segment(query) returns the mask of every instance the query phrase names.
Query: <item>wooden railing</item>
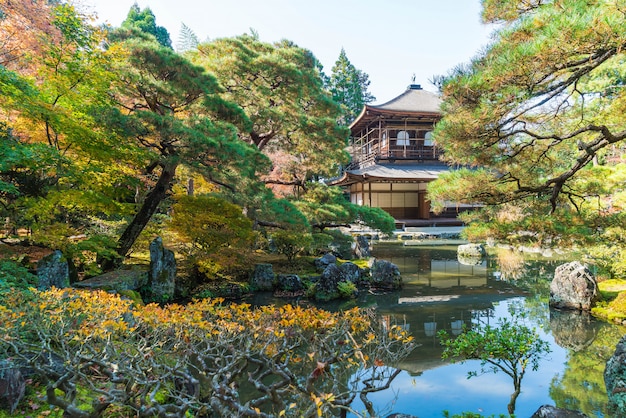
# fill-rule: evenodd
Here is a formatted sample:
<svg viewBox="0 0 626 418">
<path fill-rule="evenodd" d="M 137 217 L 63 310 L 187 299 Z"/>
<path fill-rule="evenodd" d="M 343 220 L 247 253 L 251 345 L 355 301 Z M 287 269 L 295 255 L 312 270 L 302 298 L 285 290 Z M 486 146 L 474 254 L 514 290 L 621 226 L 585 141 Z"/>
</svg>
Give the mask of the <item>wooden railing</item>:
<svg viewBox="0 0 626 418">
<path fill-rule="evenodd" d="M 377 162 L 391 162 L 397 160 L 413 160 L 417 162 L 421 162 L 438 161 L 441 154 L 441 151 L 435 147 L 429 146 L 418 147 L 412 146 L 387 146 L 385 147 L 377 148 L 370 152 L 362 152 L 364 147 L 354 147 L 352 154 L 352 162 L 350 168 L 366 167 Z"/>
</svg>

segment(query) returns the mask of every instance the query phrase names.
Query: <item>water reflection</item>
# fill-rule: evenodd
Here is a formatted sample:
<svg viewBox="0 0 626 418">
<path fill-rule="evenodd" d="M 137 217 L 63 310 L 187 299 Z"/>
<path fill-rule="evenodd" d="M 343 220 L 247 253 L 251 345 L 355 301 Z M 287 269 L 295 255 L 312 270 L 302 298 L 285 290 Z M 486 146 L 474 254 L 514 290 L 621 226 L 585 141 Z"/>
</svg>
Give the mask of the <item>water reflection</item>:
<svg viewBox="0 0 626 418">
<path fill-rule="evenodd" d="M 496 324 L 499 318 L 509 317 L 509 310 L 525 312 L 529 319 L 529 325 L 537 328 L 542 338 L 550 343 L 552 352 L 541 364 L 537 372 L 529 371 L 525 375 L 521 393 L 516 401 L 516 416 L 529 417 L 543 404 L 582 411 L 590 417 L 608 417 L 606 410 L 607 399 L 603 381 L 604 366 L 626 328 L 596 321 L 587 315 L 550 310 L 548 306 L 549 284 L 555 268 L 567 260 L 554 256 L 549 258 L 506 251 L 494 253 L 477 265 L 464 265 L 457 261 L 456 246 L 408 247 L 400 245 L 376 245 L 373 249 L 373 256 L 397 263 L 403 277 L 404 288 L 399 292 L 365 293 L 349 304 L 376 308 L 387 325 L 399 325 L 411 332 L 419 346 L 397 366 L 404 371 L 395 377 L 388 390 L 370 394 L 368 399 L 377 411 L 405 413 L 422 417 L 442 417 L 444 409 L 453 414 L 468 412 L 479 413 L 485 416 L 506 414 L 512 388 L 510 378 L 502 373 L 483 375 L 467 380 L 468 372 L 481 369 L 479 360 L 456 364 L 441 360 L 442 348 L 436 335 L 437 330 L 446 329 L 450 335 L 459 333 L 464 325 L 470 327 L 475 323 Z M 260 303 L 300 303 L 296 300 L 266 300 Z M 355 411 L 367 411 L 367 405 L 357 402 L 354 406 Z M 328 309 L 339 309 L 345 306 L 336 303 L 321 306 Z"/>
<path fill-rule="evenodd" d="M 566 260 L 556 258 L 530 257 L 510 251 L 502 251 L 489 257 L 479 264 L 470 266 L 458 263 L 455 247 L 411 247 L 378 245 L 373 251 L 374 256 L 392 261 L 399 266 L 405 286 L 401 291 L 381 295 L 363 294 L 357 303 L 362 306 L 375 306 L 388 323 L 401 325 L 410 331 L 420 346 L 398 366 L 404 370 L 393 382 L 389 391 L 377 394 L 370 399 L 381 409 L 427 417 L 441 417 L 444 409 L 455 415 L 467 411 L 487 416 L 505 414 L 512 390 L 509 376 L 501 374 L 489 374 L 467 379 L 468 372 L 480 369 L 478 360 L 455 365 L 441 360 L 442 349 L 436 335 L 437 330 L 445 329 L 451 334 L 458 334 L 464 325 L 470 327 L 477 322 L 494 325 L 499 318 L 509 317 L 509 311 L 524 311 L 529 317 L 529 325 L 537 328 L 542 338 L 550 343 L 552 352 L 541 364 L 537 372 L 527 371 L 516 407 L 517 416 L 530 416 L 543 404 L 580 410 L 592 417 L 606 417 L 606 395 L 603 383 L 604 366 L 625 328 L 596 321 L 588 315 L 550 310 L 547 305 L 548 287 L 555 268 Z"/>
<path fill-rule="evenodd" d="M 456 246 L 416 247 L 407 247 L 395 245 L 377 245 L 372 252 L 377 258 L 386 259 L 398 265 L 403 278 L 403 289 L 399 292 L 389 293 L 382 295 L 365 294 L 358 300 L 361 306 L 375 306 L 387 321 L 403 326 L 410 330 L 420 347 L 398 366 L 414 375 L 419 375 L 425 371 L 446 365 L 440 358 L 443 350 L 436 335 L 437 331 L 444 330 L 453 335 L 459 335 L 464 325 L 470 327 L 473 321 L 482 321 L 488 323 L 494 318 L 494 306 L 503 301 L 513 297 L 528 294 L 524 289 L 518 288 L 501 279 L 486 259 L 477 265 L 463 265 L 457 260 Z"/>
</svg>

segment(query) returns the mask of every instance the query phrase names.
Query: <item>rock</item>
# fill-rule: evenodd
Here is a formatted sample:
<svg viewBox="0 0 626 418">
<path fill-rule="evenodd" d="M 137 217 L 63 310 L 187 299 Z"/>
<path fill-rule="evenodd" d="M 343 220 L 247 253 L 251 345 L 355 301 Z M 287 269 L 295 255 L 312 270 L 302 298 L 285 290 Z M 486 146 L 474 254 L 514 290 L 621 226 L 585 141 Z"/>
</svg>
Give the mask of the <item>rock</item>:
<svg viewBox="0 0 626 418">
<path fill-rule="evenodd" d="M 360 268 L 355 264 L 350 262 L 346 262 L 338 266 L 345 280 L 349 281 L 356 284 L 359 284 L 362 278 L 362 273 Z"/>
<path fill-rule="evenodd" d="M 547 405 L 543 405 L 533 414 L 531 418 L 587 418 L 588 416 L 582 412 L 566 409 L 558 408 L 554 406 Z"/>
<path fill-rule="evenodd" d="M 345 276 L 341 270 L 337 265 L 333 264 L 327 266 L 322 273 L 315 287 L 315 298 L 323 301 L 335 299 L 339 297 L 339 293 L 337 287 L 338 283 L 345 280 Z"/>
<path fill-rule="evenodd" d="M 370 248 L 369 241 L 366 236 L 360 235 L 356 237 L 356 245 L 354 251 L 356 258 L 363 259 L 371 257 L 371 252 Z"/>
<path fill-rule="evenodd" d="M 19 403 L 25 394 L 26 382 L 19 369 L 10 362 L 5 360 L 0 362 L 0 406 L 8 409 L 10 414 L 13 414 Z"/>
<path fill-rule="evenodd" d="M 389 415 L 385 418 L 419 418 L 416 416 L 407 414 L 399 413 L 393 413 Z"/>
<path fill-rule="evenodd" d="M 385 260 L 375 260 L 371 267 L 371 272 L 372 286 L 385 289 L 400 289 L 402 286 L 402 279 L 398 267 L 394 264 Z"/>
<path fill-rule="evenodd" d="M 597 281 L 593 275 L 587 267 L 578 261 L 575 261 L 558 266 L 555 271 L 554 277 L 550 285 L 550 295 L 549 306 L 561 309 L 573 309 L 589 311 L 593 307 L 599 296 Z"/>
<path fill-rule="evenodd" d="M 67 261 L 61 251 L 57 250 L 50 254 L 42 258 L 38 263 L 37 267 L 38 285 L 38 289 L 42 290 L 46 290 L 53 287 L 60 288 L 66 288 L 70 286 L 69 266 Z"/>
<path fill-rule="evenodd" d="M 457 254 L 459 257 L 474 258 L 482 258 L 486 253 L 483 244 L 474 244 L 470 243 L 470 244 L 459 245 L 457 249 Z"/>
<path fill-rule="evenodd" d="M 266 291 L 273 290 L 275 282 L 275 276 L 272 264 L 260 263 L 255 265 L 254 273 L 251 280 L 251 284 L 254 289 L 261 291 Z"/>
<path fill-rule="evenodd" d="M 130 269 L 116 270 L 72 284 L 74 288 L 94 289 L 98 289 L 120 293 L 124 291 L 138 291 L 148 285 L 148 272 L 144 266 L 132 266 Z"/>
<path fill-rule="evenodd" d="M 323 256 L 315 260 L 315 265 L 318 270 L 323 271 L 330 265 L 332 265 L 336 264 L 337 259 L 336 258 L 333 254 L 329 253 L 328 253 Z"/>
<path fill-rule="evenodd" d="M 621 338 L 616 346 L 615 351 L 611 358 L 606 363 L 604 374 L 604 380 L 609 402 L 609 407 L 614 413 L 613 417 L 626 417 L 626 335 Z"/>
<path fill-rule="evenodd" d="M 304 288 L 302 281 L 298 275 L 292 274 L 278 274 L 277 277 L 277 288 L 284 291 L 297 292 L 302 291 Z"/>
<path fill-rule="evenodd" d="M 161 237 L 156 237 L 150 245 L 150 262 L 149 285 L 152 300 L 159 301 L 166 301 L 173 298 L 175 289 L 176 267 L 176 263 L 174 254 L 171 250 L 164 248 Z"/>
<path fill-rule="evenodd" d="M 457 259 L 459 263 L 463 265 L 474 266 L 481 265 L 483 261 L 483 257 L 481 256 L 469 256 L 461 254 L 457 254 Z"/>
</svg>

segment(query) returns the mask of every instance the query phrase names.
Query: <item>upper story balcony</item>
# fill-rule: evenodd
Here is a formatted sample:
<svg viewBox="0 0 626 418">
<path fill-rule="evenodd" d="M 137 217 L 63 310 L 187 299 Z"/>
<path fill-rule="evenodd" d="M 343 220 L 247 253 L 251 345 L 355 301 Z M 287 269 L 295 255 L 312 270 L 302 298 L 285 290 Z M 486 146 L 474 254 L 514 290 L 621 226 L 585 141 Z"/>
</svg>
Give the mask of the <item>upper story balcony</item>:
<svg viewBox="0 0 626 418">
<path fill-rule="evenodd" d="M 358 137 L 353 137 L 350 152 L 352 159 L 349 169 L 363 168 L 376 163 L 392 163 L 398 161 L 414 163 L 427 163 L 431 164 L 439 161 L 440 151 L 432 141 L 430 131 L 425 129 L 390 129 L 386 128 L 380 129 L 376 128 L 369 131 L 365 135 Z"/>
<path fill-rule="evenodd" d="M 379 106 L 366 105 L 361 113 L 350 126 L 351 134 L 350 152 L 352 157 L 352 162 L 347 169 L 360 169 L 376 163 L 404 162 L 415 164 L 426 163 L 435 164 L 439 161 L 440 151 L 433 142 L 432 133 L 435 124 L 442 117 L 439 108 L 441 100 L 436 94 L 422 90 L 421 86 L 412 84 L 404 93 L 388 102 Z"/>
</svg>

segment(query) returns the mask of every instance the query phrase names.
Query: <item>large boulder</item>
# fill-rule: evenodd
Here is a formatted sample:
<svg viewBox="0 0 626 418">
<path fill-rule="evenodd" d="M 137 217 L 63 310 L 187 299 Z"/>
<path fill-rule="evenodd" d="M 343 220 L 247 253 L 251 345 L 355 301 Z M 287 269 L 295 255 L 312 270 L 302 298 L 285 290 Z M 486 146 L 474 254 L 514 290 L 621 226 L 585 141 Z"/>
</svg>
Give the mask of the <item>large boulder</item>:
<svg viewBox="0 0 626 418">
<path fill-rule="evenodd" d="M 298 275 L 292 274 L 278 274 L 276 281 L 277 285 L 276 285 L 279 290 L 291 292 L 299 292 L 305 289 L 302 280 Z"/>
<path fill-rule="evenodd" d="M 10 362 L 5 360 L 6 361 L 0 361 L 0 408 L 5 408 L 9 410 L 10 414 L 13 414 L 19 403 L 25 394 L 26 382 L 20 370 Z"/>
<path fill-rule="evenodd" d="M 609 406 L 614 412 L 613 417 L 626 417 L 626 335 L 624 335 L 616 346 L 615 351 L 611 358 L 606 363 L 604 374 L 604 380 L 609 402 Z"/>
<path fill-rule="evenodd" d="M 355 240 L 355 245 L 354 252 L 356 257 L 361 259 L 365 259 L 371 257 L 371 252 L 368 238 L 362 235 L 358 235 Z"/>
<path fill-rule="evenodd" d="M 265 263 L 258 263 L 260 264 L 255 264 L 255 268 L 252 276 L 251 283 L 252 287 L 257 290 L 262 291 L 268 291 L 273 290 L 275 283 L 275 275 L 273 271 L 273 265 Z"/>
<path fill-rule="evenodd" d="M 379 288 L 393 290 L 402 288 L 402 279 L 398 266 L 386 260 L 376 260 L 372 263 L 370 271 L 372 286 Z"/>
<path fill-rule="evenodd" d="M 73 284 L 73 287 L 93 290 L 98 289 L 120 293 L 127 291 L 138 291 L 148 285 L 149 277 L 149 273 L 144 266 L 136 265 L 126 269 L 111 271 Z"/>
<path fill-rule="evenodd" d="M 174 298 L 176 271 L 176 263 L 174 254 L 171 250 L 164 248 L 161 237 L 156 237 L 149 246 L 150 252 L 150 270 L 149 277 L 150 299 L 157 301 L 166 301 Z"/>
<path fill-rule="evenodd" d="M 561 309 L 570 309 L 590 311 L 595 304 L 599 295 L 597 281 L 589 269 L 583 264 L 577 261 L 575 261 L 558 266 L 555 271 L 554 277 L 550 285 L 550 293 L 549 306 Z"/>
<path fill-rule="evenodd" d="M 339 298 L 338 283 L 346 280 L 343 271 L 335 264 L 331 264 L 325 268 L 315 286 L 315 298 L 324 301 Z"/>
<path fill-rule="evenodd" d="M 351 262 L 345 262 L 339 266 L 339 268 L 344 277 L 344 279 L 353 283 L 358 284 L 361 282 L 362 276 L 362 270 L 355 264 Z"/>
<path fill-rule="evenodd" d="M 457 256 L 464 258 L 482 258 L 486 253 L 483 245 L 475 243 L 470 243 L 468 244 L 459 245 L 457 249 Z"/>
<path fill-rule="evenodd" d="M 320 271 L 324 271 L 327 267 L 331 265 L 335 265 L 337 261 L 337 258 L 331 253 L 326 253 L 321 257 L 315 260 L 315 264 L 316 268 Z"/>
<path fill-rule="evenodd" d="M 46 290 L 53 287 L 60 288 L 66 288 L 70 286 L 70 275 L 68 262 L 61 251 L 57 250 L 52 253 L 42 258 L 37 264 L 38 289 L 42 290 Z"/>
<path fill-rule="evenodd" d="M 543 405 L 533 414 L 531 418 L 587 418 L 588 416 L 582 412 L 566 409 L 558 408 L 554 406 L 548 405 Z"/>
</svg>

